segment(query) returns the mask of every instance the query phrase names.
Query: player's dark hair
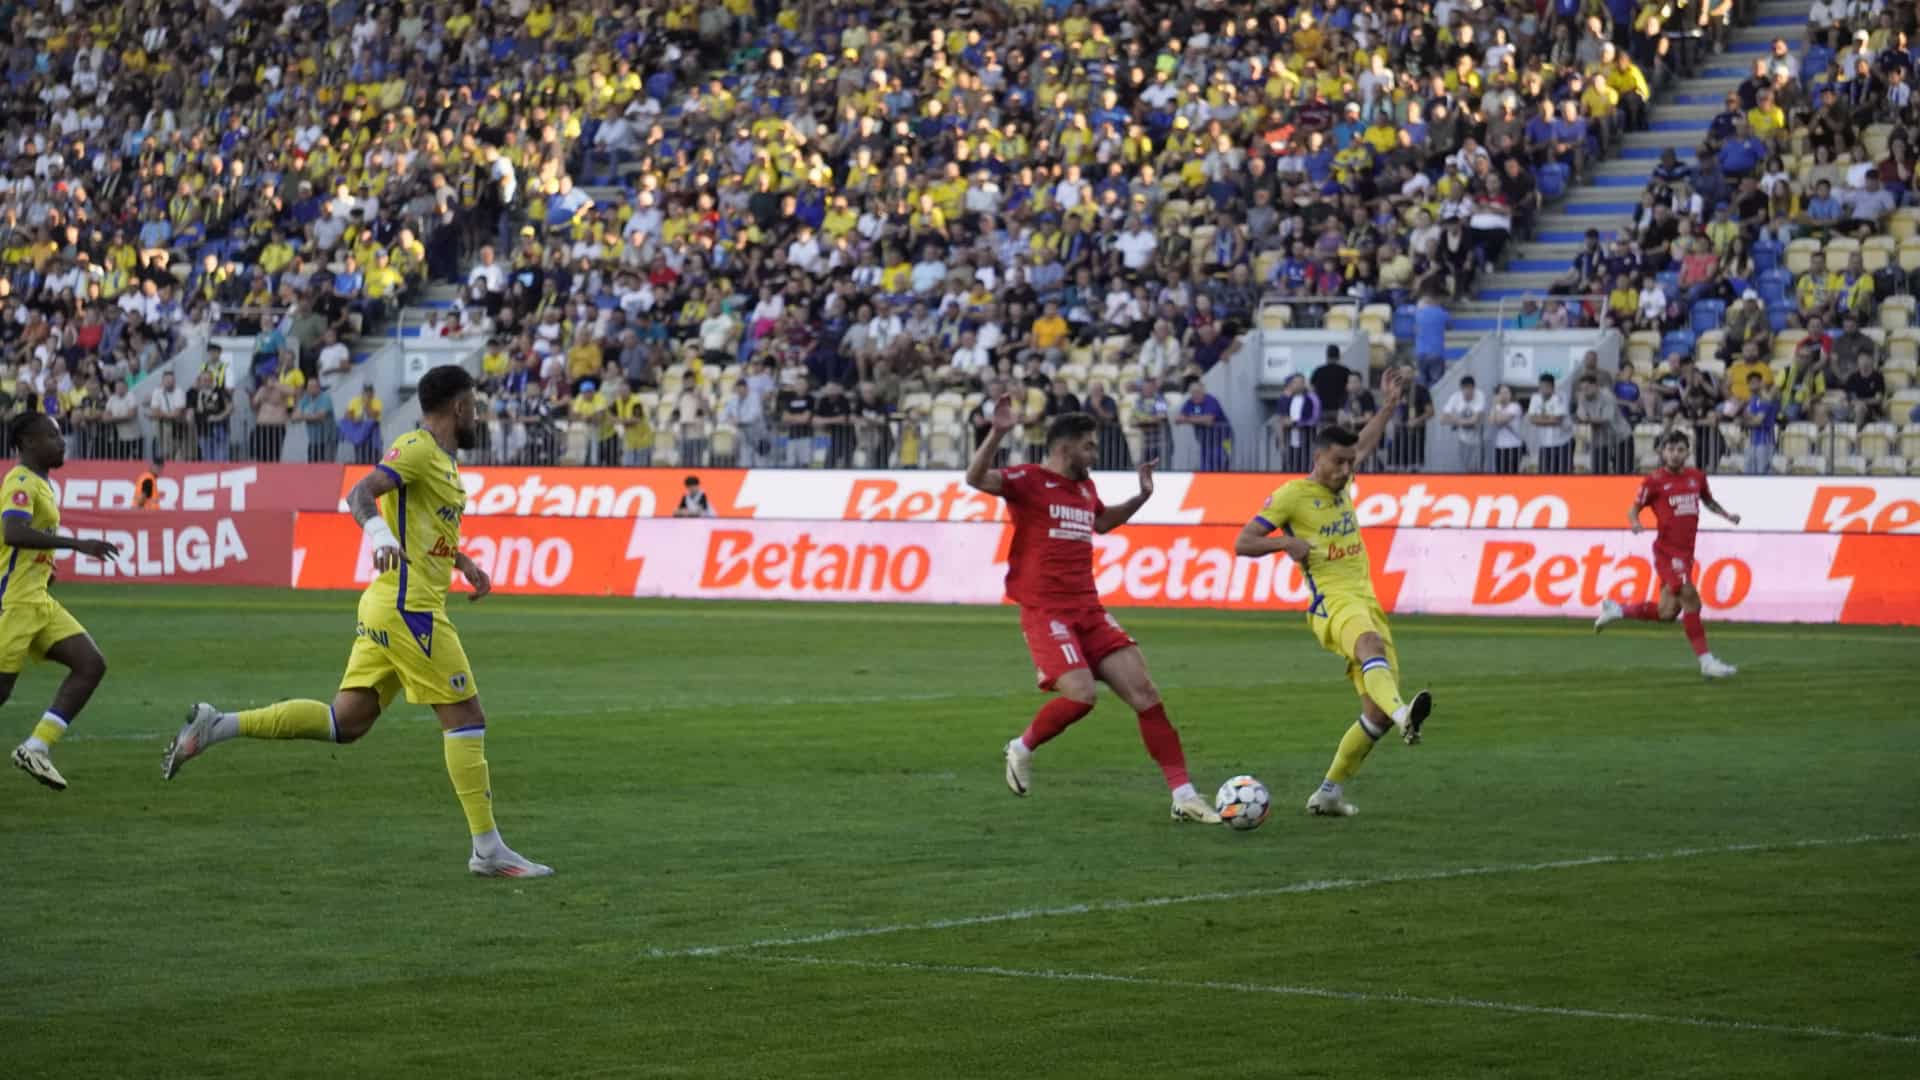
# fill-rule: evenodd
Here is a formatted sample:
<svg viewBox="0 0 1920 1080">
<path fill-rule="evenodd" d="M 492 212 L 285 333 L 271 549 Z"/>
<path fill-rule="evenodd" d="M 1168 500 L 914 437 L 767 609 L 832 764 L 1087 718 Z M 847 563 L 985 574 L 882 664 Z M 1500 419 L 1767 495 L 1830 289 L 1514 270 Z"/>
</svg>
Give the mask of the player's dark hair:
<svg viewBox="0 0 1920 1080">
<path fill-rule="evenodd" d="M 417 391 L 422 414 L 432 414 L 440 412 L 462 395 L 474 389 L 475 381 L 470 373 L 458 365 L 440 365 L 429 370 L 419 381 Z"/>
<path fill-rule="evenodd" d="M 699 485 L 700 483 L 698 476 L 690 475 L 685 478 L 683 486 L 690 489 Z"/>
<path fill-rule="evenodd" d="M 1046 433 L 1046 446 L 1050 448 L 1059 442 L 1082 437 L 1098 430 L 1098 422 L 1094 416 L 1084 412 L 1073 412 L 1059 415 L 1049 423 Z"/>
<path fill-rule="evenodd" d="M 1690 438 L 1686 433 L 1678 429 L 1672 429 L 1658 441 L 1661 448 L 1673 445 L 1690 446 Z"/>
<path fill-rule="evenodd" d="M 1352 447 L 1357 444 L 1358 435 L 1349 428 L 1335 425 L 1323 428 L 1316 433 L 1316 443 L 1320 448 L 1332 447 Z"/>
<path fill-rule="evenodd" d="M 47 414 L 37 411 L 37 407 L 30 394 L 27 404 L 30 410 L 11 419 L 8 424 L 8 434 L 11 445 L 18 448 L 25 437 L 29 434 L 36 423 L 50 419 Z"/>
</svg>

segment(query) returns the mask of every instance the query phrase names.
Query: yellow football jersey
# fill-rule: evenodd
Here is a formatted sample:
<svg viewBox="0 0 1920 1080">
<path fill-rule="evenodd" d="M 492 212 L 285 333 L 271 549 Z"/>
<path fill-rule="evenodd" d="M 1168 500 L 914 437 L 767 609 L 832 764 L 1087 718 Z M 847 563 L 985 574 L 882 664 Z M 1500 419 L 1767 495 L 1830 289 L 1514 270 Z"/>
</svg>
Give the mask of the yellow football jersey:
<svg viewBox="0 0 1920 1080">
<path fill-rule="evenodd" d="M 1270 527 L 1307 542 L 1311 549 L 1305 572 L 1309 583 L 1318 598 L 1371 600 L 1373 596 L 1368 559 L 1349 492 L 1333 492 L 1308 477 L 1291 481 L 1274 491 L 1256 517 Z"/>
<path fill-rule="evenodd" d="M 60 520 L 58 501 L 50 481 L 23 465 L 17 465 L 9 471 L 0 487 L 0 517 L 24 517 L 33 528 L 49 533 L 57 531 Z M 45 598 L 54 560 L 53 550 L 15 549 L 0 541 L 0 606 Z"/>
<path fill-rule="evenodd" d="M 368 593 L 386 597 L 398 610 L 412 612 L 442 611 L 460 538 L 460 526 L 466 499 L 455 460 L 443 450 L 429 432 L 417 429 L 397 438 L 376 468 L 391 474 L 401 486 L 380 498 L 380 513 L 399 540 L 408 559 L 398 569 L 380 574 L 368 587 Z"/>
</svg>

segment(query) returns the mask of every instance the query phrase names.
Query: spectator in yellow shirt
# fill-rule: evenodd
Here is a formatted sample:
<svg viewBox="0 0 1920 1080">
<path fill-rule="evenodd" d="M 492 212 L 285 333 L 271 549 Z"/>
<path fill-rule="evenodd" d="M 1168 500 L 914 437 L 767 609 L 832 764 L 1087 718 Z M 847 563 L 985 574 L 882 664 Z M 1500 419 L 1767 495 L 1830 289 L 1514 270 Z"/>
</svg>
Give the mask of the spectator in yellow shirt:
<svg viewBox="0 0 1920 1080">
<path fill-rule="evenodd" d="M 1619 105 L 1628 130 L 1645 130 L 1647 123 L 1647 109 L 1651 94 L 1650 86 L 1643 72 L 1627 53 L 1616 51 L 1610 64 L 1605 67 L 1604 76 L 1607 85 L 1618 95 Z"/>
<path fill-rule="evenodd" d="M 1753 134 L 1760 139 L 1771 142 L 1786 135 L 1786 119 L 1784 111 L 1776 104 L 1772 88 L 1760 88 L 1756 94 L 1756 105 L 1746 115 Z"/>
</svg>

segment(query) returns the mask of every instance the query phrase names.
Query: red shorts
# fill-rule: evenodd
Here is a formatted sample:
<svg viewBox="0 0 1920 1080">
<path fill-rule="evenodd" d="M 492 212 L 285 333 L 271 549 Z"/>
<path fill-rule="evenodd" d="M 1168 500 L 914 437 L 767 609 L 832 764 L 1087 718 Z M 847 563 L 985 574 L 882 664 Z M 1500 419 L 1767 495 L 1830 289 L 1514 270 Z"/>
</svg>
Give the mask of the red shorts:
<svg viewBox="0 0 1920 1080">
<path fill-rule="evenodd" d="M 1656 546 L 1653 550 L 1653 565 L 1663 589 L 1677 593 L 1690 583 L 1694 562 L 1692 554 L 1667 550 Z"/>
<path fill-rule="evenodd" d="M 1075 669 L 1091 669 L 1112 654 L 1138 644 L 1111 615 L 1099 608 L 1071 611 L 1025 608 L 1021 608 L 1021 628 L 1037 670 L 1038 687 L 1050 691 L 1061 676 Z"/>
</svg>

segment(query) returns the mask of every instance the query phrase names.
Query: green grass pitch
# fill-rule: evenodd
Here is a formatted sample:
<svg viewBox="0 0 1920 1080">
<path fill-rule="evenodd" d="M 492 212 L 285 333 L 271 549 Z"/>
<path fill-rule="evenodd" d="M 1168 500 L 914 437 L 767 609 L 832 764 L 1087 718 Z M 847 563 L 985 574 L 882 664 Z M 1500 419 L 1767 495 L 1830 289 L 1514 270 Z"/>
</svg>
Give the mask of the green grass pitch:
<svg viewBox="0 0 1920 1080">
<path fill-rule="evenodd" d="M 1299 812 L 1356 709 L 1351 690 L 1294 613 L 1122 612 L 1160 684 L 1202 790 L 1246 770 L 1273 788 L 1276 816 L 1254 834 L 1175 824 L 1129 712 L 1113 698 L 1037 757 L 1033 797 L 1017 801 L 1002 786 L 999 749 L 1040 704 L 1012 609 L 706 604 L 505 597 L 454 607 L 489 713 L 495 807 L 508 842 L 559 871 L 543 882 L 480 881 L 465 874 L 465 831 L 427 710 L 400 707 L 358 745 L 226 743 L 163 784 L 159 752 L 192 700 L 239 706 L 331 693 L 352 638 L 354 598 L 340 594 L 74 586 L 58 590 L 110 657 L 109 680 L 56 755 L 73 789 L 53 794 L 8 769 L 0 781 L 0 1075 L 15 1077 L 1161 1077 L 1218 1073 L 1262 1077 L 1920 1077 L 1920 712 L 1914 631 L 1708 625 L 1717 654 L 1744 669 L 1725 685 L 1700 681 L 1678 627 L 1621 626 L 1596 639 L 1583 623 L 1401 618 L 1394 629 L 1409 684 L 1432 686 L 1438 703 L 1423 746 L 1381 745 L 1351 790 L 1358 818 L 1321 822 Z M 0 716 L 6 746 L 27 734 L 57 676 L 31 668 Z"/>
</svg>

